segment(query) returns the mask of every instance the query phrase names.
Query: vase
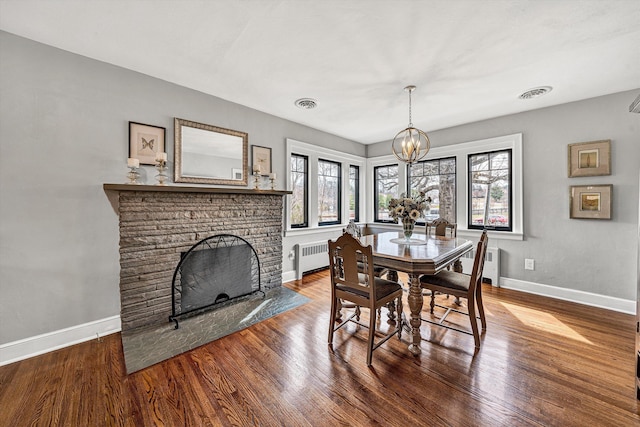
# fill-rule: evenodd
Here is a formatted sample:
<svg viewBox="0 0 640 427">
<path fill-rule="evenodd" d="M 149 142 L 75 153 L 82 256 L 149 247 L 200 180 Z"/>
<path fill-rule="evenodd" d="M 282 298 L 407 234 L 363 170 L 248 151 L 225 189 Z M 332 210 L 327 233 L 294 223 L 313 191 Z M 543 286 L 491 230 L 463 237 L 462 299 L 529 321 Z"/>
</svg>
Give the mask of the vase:
<svg viewBox="0 0 640 427">
<path fill-rule="evenodd" d="M 402 219 L 403 227 L 403 232 L 405 239 L 407 242 L 410 240 L 413 233 L 414 228 L 415 224 L 415 220 L 411 218 L 407 217 Z"/>
</svg>

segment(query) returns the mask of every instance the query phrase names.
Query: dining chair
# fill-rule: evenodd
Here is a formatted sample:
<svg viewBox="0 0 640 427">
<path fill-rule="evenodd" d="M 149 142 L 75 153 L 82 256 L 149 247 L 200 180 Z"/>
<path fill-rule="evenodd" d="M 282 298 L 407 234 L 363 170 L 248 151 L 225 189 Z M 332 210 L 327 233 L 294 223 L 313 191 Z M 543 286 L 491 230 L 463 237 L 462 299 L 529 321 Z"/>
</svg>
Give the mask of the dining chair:
<svg viewBox="0 0 640 427">
<path fill-rule="evenodd" d="M 360 238 L 362 235 L 362 229 L 356 224 L 354 220 L 350 220 L 347 227 L 342 231 L 350 234 L 356 238 Z M 376 265 L 374 265 L 374 275 L 377 277 L 382 277 L 391 272 L 388 268 Z M 392 300 L 389 306 L 388 316 L 390 320 L 395 320 L 395 311 Z M 356 306 L 353 304 L 349 304 L 341 303 L 341 308 L 352 308 Z M 359 272 L 363 272 L 363 265 L 361 261 L 358 261 Z M 336 314 L 338 320 L 341 318 L 341 311 L 339 307 Z M 397 281 L 397 272 L 394 277 L 387 277 L 387 279 Z M 381 307 L 378 310 L 378 316 L 381 316 Z"/>
<path fill-rule="evenodd" d="M 362 229 L 352 220 L 350 220 L 347 227 L 342 231 L 350 234 L 356 238 L 360 238 L 362 235 Z M 377 277 L 381 277 L 388 273 L 389 270 L 385 267 L 379 266 L 374 265 L 374 273 Z"/>
<path fill-rule="evenodd" d="M 433 315 L 435 306 L 446 309 L 445 313 L 437 322 L 427 319 L 421 320 L 456 331 L 473 335 L 476 348 L 480 348 L 480 335 L 478 329 L 476 310 L 476 304 L 483 331 L 486 331 L 486 320 L 482 300 L 482 275 L 488 238 L 486 230 L 484 230 L 478 243 L 474 260 L 473 268 L 470 276 L 465 274 L 447 270 L 442 271 L 434 275 L 424 275 L 420 277 L 420 287 L 431 291 L 430 311 Z M 435 292 L 448 294 L 467 299 L 467 312 L 450 307 L 435 304 Z M 452 310 L 468 316 L 471 324 L 471 332 L 466 330 L 447 325 L 443 323 Z"/>
<path fill-rule="evenodd" d="M 335 241 L 329 240 L 328 244 L 329 248 L 331 286 L 331 308 L 328 341 L 329 346 L 333 347 L 333 336 L 335 331 L 350 322 L 368 328 L 367 351 L 367 366 L 371 365 L 373 351 L 389 339 L 395 334 L 401 339 L 402 327 L 402 300 L 403 290 L 399 283 L 376 277 L 374 273 L 373 256 L 372 246 L 364 246 L 349 233 L 345 233 Z M 377 310 L 395 300 L 397 320 L 396 327 L 386 334 L 375 330 L 378 317 Z M 356 310 L 348 318 L 336 325 L 336 313 L 342 301 L 348 301 L 356 305 Z M 360 308 L 369 308 L 369 325 L 361 323 L 359 319 L 360 313 Z M 375 342 L 376 332 L 382 333 L 384 337 Z"/>
<path fill-rule="evenodd" d="M 457 231 L 457 223 L 451 223 L 443 218 L 438 218 L 434 220 L 426 223 L 426 234 L 430 235 L 433 231 L 435 236 L 441 236 L 456 237 Z"/>
<path fill-rule="evenodd" d="M 426 234 L 431 236 L 432 232 L 435 236 L 448 237 L 456 237 L 457 233 L 457 223 L 451 223 L 447 220 L 440 217 L 430 222 L 426 222 Z M 460 305 L 460 300 L 456 297 L 454 302 L 458 305 Z M 449 271 L 453 264 L 446 266 Z M 449 297 L 449 294 L 446 294 L 447 298 Z"/>
</svg>

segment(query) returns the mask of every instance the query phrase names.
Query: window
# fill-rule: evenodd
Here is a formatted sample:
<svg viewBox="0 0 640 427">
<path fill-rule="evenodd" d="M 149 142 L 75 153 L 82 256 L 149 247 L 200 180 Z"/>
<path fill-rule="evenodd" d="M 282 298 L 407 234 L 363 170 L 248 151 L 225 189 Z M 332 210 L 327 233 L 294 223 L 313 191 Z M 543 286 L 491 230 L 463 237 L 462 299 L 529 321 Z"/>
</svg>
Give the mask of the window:
<svg viewBox="0 0 640 427">
<path fill-rule="evenodd" d="M 449 158 L 438 159 L 418 162 L 410 166 L 408 173 L 409 175 L 408 180 L 409 188 L 407 193 L 415 197 L 420 191 L 424 191 L 432 200 L 430 207 L 424 214 L 426 221 L 432 221 L 440 217 L 452 223 L 456 223 L 456 157 L 447 157 Z"/>
<path fill-rule="evenodd" d="M 327 160 L 318 160 L 318 225 L 340 224 L 341 220 L 341 167 L 340 163 Z"/>
<path fill-rule="evenodd" d="M 291 172 L 286 175 L 286 188 L 294 193 L 285 198 L 285 210 L 288 214 L 286 222 L 285 236 L 292 235 L 308 235 L 340 230 L 347 225 L 349 218 L 363 220 L 365 213 L 361 211 L 367 204 L 368 197 L 364 187 L 366 182 L 360 180 L 367 160 L 363 157 L 287 138 L 286 143 L 286 157 L 291 160 Z"/>
<path fill-rule="evenodd" d="M 290 218 L 291 227 L 294 228 L 306 227 L 308 224 L 308 157 L 296 154 L 291 154 L 291 186 L 292 192 Z"/>
<path fill-rule="evenodd" d="M 367 159 L 367 180 L 362 181 L 367 187 L 367 194 L 373 195 L 373 200 L 368 199 L 365 205 L 367 215 L 365 221 L 375 221 L 379 223 L 392 222 L 385 207 L 389 197 L 396 197 L 403 192 L 410 193 L 424 189 L 433 200 L 430 209 L 426 214 L 429 219 L 441 216 L 457 224 L 457 232 L 460 237 L 475 238 L 486 225 L 492 230 L 493 235 L 505 240 L 523 240 L 523 163 L 522 134 L 519 133 L 430 148 L 426 161 L 416 163 L 410 167 L 399 161 L 392 154 Z M 494 179 L 491 190 L 482 192 L 482 183 L 471 184 L 474 172 L 481 172 Z M 485 156 L 485 171 L 470 172 L 473 166 L 481 167 L 481 158 L 476 156 Z M 480 205 L 479 193 L 485 196 Z M 472 191 L 473 185 L 480 193 Z M 486 222 L 484 214 L 485 207 L 487 211 Z M 384 226 L 390 230 L 396 226 Z"/>
<path fill-rule="evenodd" d="M 397 165 L 392 165 L 378 166 L 374 168 L 374 221 L 379 222 L 395 222 L 389 214 L 388 207 L 388 203 L 391 198 L 399 196 L 397 190 L 399 182 L 399 166 Z"/>
<path fill-rule="evenodd" d="M 512 227 L 511 158 L 511 149 L 491 152 L 468 155 L 469 187 L 468 227 L 476 229 L 488 228 L 498 230 L 511 231 Z"/>
<path fill-rule="evenodd" d="M 360 214 L 359 216 L 360 208 L 360 168 L 354 165 L 350 165 L 349 168 L 349 219 L 359 223 L 360 219 Z"/>
</svg>

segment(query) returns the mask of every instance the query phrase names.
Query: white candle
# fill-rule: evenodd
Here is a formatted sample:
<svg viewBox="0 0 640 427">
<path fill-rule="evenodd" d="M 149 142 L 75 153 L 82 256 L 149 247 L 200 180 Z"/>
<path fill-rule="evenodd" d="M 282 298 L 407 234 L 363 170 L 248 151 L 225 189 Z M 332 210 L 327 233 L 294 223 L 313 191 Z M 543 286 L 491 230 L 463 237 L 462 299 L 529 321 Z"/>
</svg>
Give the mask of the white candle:
<svg viewBox="0 0 640 427">
<path fill-rule="evenodd" d="M 271 173 L 270 172 L 269 177 L 271 180 L 275 180 L 276 178 L 276 173 Z"/>
<path fill-rule="evenodd" d="M 139 167 L 139 159 L 135 158 L 128 158 L 127 163 L 128 167 L 132 167 L 137 168 Z"/>
<path fill-rule="evenodd" d="M 167 153 L 163 152 L 158 152 L 156 155 L 156 161 L 167 161 Z"/>
<path fill-rule="evenodd" d="M 261 166 L 258 164 L 254 166 L 254 173 L 256 174 L 260 174 L 261 172 Z"/>
</svg>

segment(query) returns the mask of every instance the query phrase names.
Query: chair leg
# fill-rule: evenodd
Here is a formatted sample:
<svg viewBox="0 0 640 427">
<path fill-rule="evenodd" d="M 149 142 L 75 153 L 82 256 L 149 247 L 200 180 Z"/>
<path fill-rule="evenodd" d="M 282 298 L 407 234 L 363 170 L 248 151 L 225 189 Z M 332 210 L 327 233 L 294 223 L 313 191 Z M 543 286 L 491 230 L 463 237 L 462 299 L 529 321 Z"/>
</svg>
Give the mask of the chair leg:
<svg viewBox="0 0 640 427">
<path fill-rule="evenodd" d="M 375 331 L 375 327 L 377 315 L 377 311 L 374 307 L 370 311 L 370 322 L 368 334 L 367 362 L 367 366 L 371 366 L 372 362 L 372 358 L 374 342 Z"/>
<path fill-rule="evenodd" d="M 482 328 L 483 331 L 486 331 L 486 321 L 484 309 L 482 299 L 482 294 L 481 289 L 477 289 L 476 292 L 476 299 L 478 307 L 478 311 L 480 316 Z"/>
<path fill-rule="evenodd" d="M 472 330 L 475 343 L 475 347 L 479 349 L 480 347 L 480 339 L 475 310 L 475 299 L 472 295 L 468 300 L 468 311 Z"/>
<path fill-rule="evenodd" d="M 434 313 L 435 301 L 435 291 L 431 290 L 430 308 L 430 313 L 432 314 Z"/>
<path fill-rule="evenodd" d="M 397 325 L 398 330 L 397 328 L 398 339 L 401 340 L 401 338 L 403 327 L 403 309 L 402 296 L 398 296 L 396 306 L 397 320 L 398 318 Z"/>
<path fill-rule="evenodd" d="M 331 305 L 330 320 L 328 336 L 328 345 L 332 345 L 334 331 L 336 318 L 337 305 L 341 303 L 340 302 L 338 298 L 333 298 L 332 301 Z"/>
</svg>

